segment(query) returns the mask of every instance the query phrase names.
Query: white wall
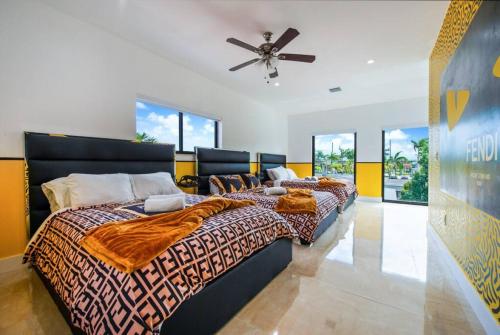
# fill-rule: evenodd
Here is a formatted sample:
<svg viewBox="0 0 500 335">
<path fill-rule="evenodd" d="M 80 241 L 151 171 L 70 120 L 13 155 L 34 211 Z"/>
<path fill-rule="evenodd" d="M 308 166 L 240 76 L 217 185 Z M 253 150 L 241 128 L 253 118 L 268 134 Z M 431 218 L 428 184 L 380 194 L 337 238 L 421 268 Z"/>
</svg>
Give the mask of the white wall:
<svg viewBox="0 0 500 335">
<path fill-rule="evenodd" d="M 224 148 L 245 150 L 255 152 L 287 152 L 287 125 L 282 116 L 267 107 L 118 37 L 55 10 L 48 6 L 35 1 L 1 0 L 0 8 L 0 157 L 23 157 L 23 131 L 33 131 L 116 138 L 132 139 L 135 135 L 135 100 L 137 95 L 150 97 L 176 105 L 202 115 L 214 116 L 222 120 L 222 144 Z"/>
<path fill-rule="evenodd" d="M 360 106 L 337 110 L 295 115 L 289 117 L 288 130 L 289 134 L 288 149 L 288 162 L 312 162 L 312 136 L 316 135 L 349 132 L 357 132 L 357 162 L 380 162 L 382 153 L 382 129 L 387 128 L 428 126 L 428 97 L 417 98 L 384 103 Z"/>
</svg>

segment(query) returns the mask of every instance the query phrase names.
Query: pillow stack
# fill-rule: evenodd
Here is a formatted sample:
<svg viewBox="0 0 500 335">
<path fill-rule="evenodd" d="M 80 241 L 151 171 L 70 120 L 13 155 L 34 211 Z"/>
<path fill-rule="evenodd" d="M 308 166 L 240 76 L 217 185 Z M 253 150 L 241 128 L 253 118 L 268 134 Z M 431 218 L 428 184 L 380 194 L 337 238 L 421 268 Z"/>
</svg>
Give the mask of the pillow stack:
<svg viewBox="0 0 500 335">
<path fill-rule="evenodd" d="M 223 175 L 217 176 L 213 175 L 209 177 L 210 190 L 212 194 L 223 195 L 227 193 L 240 192 L 246 191 L 247 187 L 243 179 L 240 175 Z"/>
<path fill-rule="evenodd" d="M 130 175 L 121 173 L 113 174 L 70 174 L 69 176 L 55 179 L 46 183 L 42 184 L 42 190 L 49 201 L 51 212 L 70 207 L 74 208 L 104 204 L 111 203 L 124 203 L 136 200 L 144 200 L 154 195 L 182 194 L 183 193 L 175 184 L 169 172 L 158 172 L 149 174 L 140 174 Z"/>
<path fill-rule="evenodd" d="M 248 173 L 250 174 L 245 174 L 241 175 L 241 176 L 244 181 L 246 185 L 247 189 L 253 189 L 261 187 L 261 184 L 259 178 L 253 174 Z"/>
<path fill-rule="evenodd" d="M 271 180 L 282 180 L 299 179 L 293 170 L 289 168 L 285 168 L 282 166 L 278 166 L 280 167 L 269 169 L 267 169 L 267 172 Z"/>
</svg>

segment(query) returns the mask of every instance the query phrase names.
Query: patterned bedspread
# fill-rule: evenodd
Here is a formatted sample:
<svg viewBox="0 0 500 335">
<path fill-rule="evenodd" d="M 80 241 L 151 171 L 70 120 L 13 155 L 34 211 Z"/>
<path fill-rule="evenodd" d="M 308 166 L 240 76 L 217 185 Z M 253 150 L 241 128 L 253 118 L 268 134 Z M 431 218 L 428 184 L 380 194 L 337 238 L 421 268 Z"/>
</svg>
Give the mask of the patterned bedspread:
<svg viewBox="0 0 500 335">
<path fill-rule="evenodd" d="M 339 204 L 341 211 L 344 205 L 350 196 L 353 194 L 357 195 L 357 189 L 355 184 L 348 182 L 346 186 L 338 186 L 324 187 L 320 187 L 318 181 L 309 181 L 302 179 L 298 179 L 294 180 L 284 180 L 280 181 L 280 186 L 285 187 L 298 188 L 311 189 L 316 191 L 329 192 L 334 194 L 339 200 Z M 266 181 L 265 184 L 267 186 L 273 186 L 274 181 Z"/>
<path fill-rule="evenodd" d="M 313 242 L 313 236 L 318 226 L 324 218 L 325 218 L 333 211 L 337 209 L 339 202 L 336 196 L 331 193 L 325 192 L 318 192 L 314 191 L 313 194 L 317 201 L 317 211 L 316 215 L 291 213 L 280 213 L 288 222 L 289 224 L 293 226 L 298 233 L 301 239 L 307 242 Z M 275 209 L 279 197 L 275 195 L 264 195 L 262 191 L 248 190 L 249 191 L 229 193 L 223 195 L 228 198 L 239 200 L 247 199 L 255 201 L 258 206 L 269 209 Z"/>
<path fill-rule="evenodd" d="M 142 269 L 129 274 L 123 273 L 89 255 L 77 242 L 82 239 L 87 231 L 106 222 L 131 219 L 138 216 L 132 212 L 119 209 L 119 204 L 64 210 L 49 217 L 40 231 L 29 246 L 24 257 L 24 262 L 30 262 L 39 269 L 50 282 L 71 313 L 71 320 L 75 326 L 90 334 L 158 334 L 162 323 L 187 299 L 201 290 L 209 282 L 238 264 L 247 256 L 281 238 L 295 238 L 298 234 L 281 216 L 270 210 L 255 206 L 225 211 L 207 219 L 199 229 L 173 245 Z M 187 196 L 187 203 L 199 202 L 202 198 L 195 196 Z"/>
</svg>

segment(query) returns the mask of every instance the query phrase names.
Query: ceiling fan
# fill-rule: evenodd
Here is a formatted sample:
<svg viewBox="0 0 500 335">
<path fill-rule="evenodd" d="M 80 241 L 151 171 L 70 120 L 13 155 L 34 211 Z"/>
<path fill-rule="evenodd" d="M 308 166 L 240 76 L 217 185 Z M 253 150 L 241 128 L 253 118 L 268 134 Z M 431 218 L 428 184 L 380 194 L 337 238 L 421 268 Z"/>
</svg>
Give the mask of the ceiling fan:
<svg viewBox="0 0 500 335">
<path fill-rule="evenodd" d="M 275 42 L 271 42 L 272 32 L 265 32 L 263 36 L 266 42 L 257 47 L 251 45 L 234 38 L 228 38 L 226 41 L 237 46 L 247 49 L 259 55 L 259 57 L 230 68 L 229 71 L 235 71 L 260 61 L 266 65 L 266 69 L 270 78 L 274 78 L 278 77 L 278 72 L 276 67 L 279 60 L 304 62 L 311 63 L 315 61 L 315 56 L 313 55 L 296 54 L 282 53 L 278 54 L 278 52 L 297 36 L 299 35 L 299 31 L 293 28 L 288 28 Z M 265 78 L 268 84 L 269 82 L 269 78 Z"/>
</svg>

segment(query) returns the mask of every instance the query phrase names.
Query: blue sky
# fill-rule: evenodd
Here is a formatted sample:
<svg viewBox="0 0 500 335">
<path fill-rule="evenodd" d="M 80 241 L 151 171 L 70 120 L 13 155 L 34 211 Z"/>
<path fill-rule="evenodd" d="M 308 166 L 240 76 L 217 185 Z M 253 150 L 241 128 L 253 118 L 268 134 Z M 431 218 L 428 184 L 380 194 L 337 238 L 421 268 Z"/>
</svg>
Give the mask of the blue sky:
<svg viewBox="0 0 500 335">
<path fill-rule="evenodd" d="M 386 148 L 389 148 L 389 141 L 391 141 L 391 147 L 392 155 L 396 154 L 397 152 L 401 151 L 403 156 L 404 156 L 411 160 L 416 160 L 416 153 L 411 142 L 412 140 L 417 142 L 421 139 L 428 138 L 428 127 L 420 127 L 418 128 L 389 129 L 385 129 L 385 144 Z"/>
<path fill-rule="evenodd" d="M 354 148 L 354 133 L 341 133 L 343 134 L 325 135 L 315 135 L 315 151 L 321 151 L 326 154 L 330 154 L 332 150 L 332 142 L 333 144 L 333 151 L 338 154 L 340 153 L 339 146 L 343 149 Z"/>
<path fill-rule="evenodd" d="M 145 132 L 151 136 L 155 137 L 160 143 L 174 143 L 178 149 L 178 143 L 179 129 L 178 125 L 179 121 L 178 116 L 178 112 L 174 109 L 142 101 L 136 101 L 136 130 L 140 133 Z M 183 121 L 184 141 L 184 151 L 192 151 L 195 145 L 203 147 L 213 147 L 214 143 L 214 121 L 192 114 L 184 113 Z"/>
</svg>

